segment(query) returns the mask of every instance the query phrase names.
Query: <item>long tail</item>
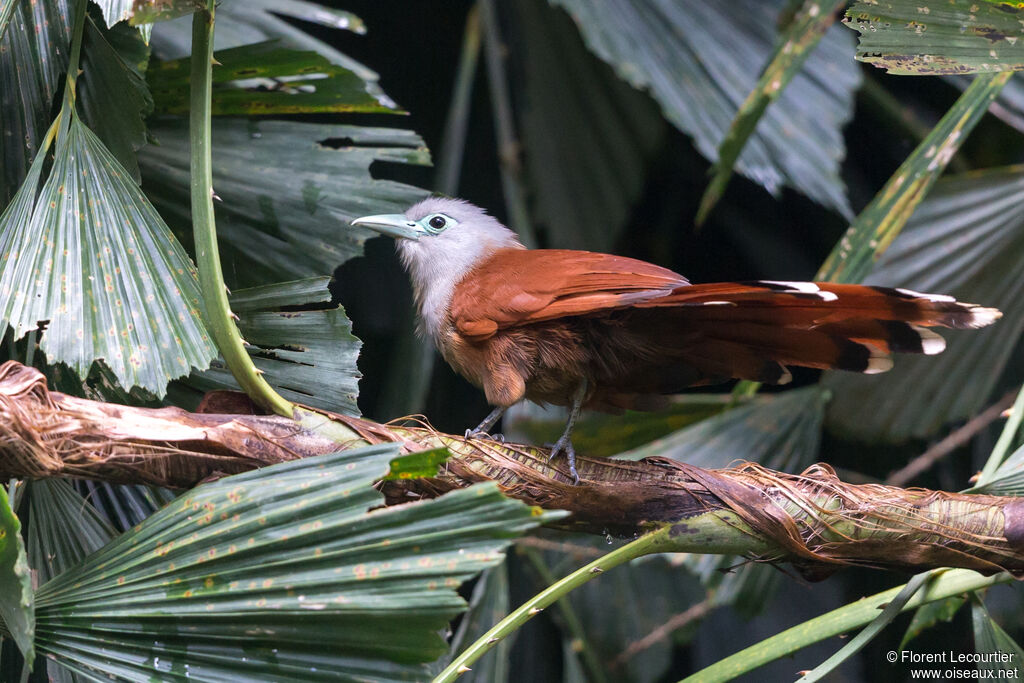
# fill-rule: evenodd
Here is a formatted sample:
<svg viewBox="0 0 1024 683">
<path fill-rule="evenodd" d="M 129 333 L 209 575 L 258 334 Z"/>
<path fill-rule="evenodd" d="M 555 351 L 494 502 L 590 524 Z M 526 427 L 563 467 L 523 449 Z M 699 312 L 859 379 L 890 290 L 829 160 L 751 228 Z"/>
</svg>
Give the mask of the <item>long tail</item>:
<svg viewBox="0 0 1024 683">
<path fill-rule="evenodd" d="M 929 327 L 976 328 L 987 326 L 1002 316 L 999 310 L 956 301 L 951 296 L 921 293 L 905 289 L 841 284 L 770 281 L 686 285 L 663 297 L 636 304 L 633 309 L 670 308 L 678 330 L 686 330 L 673 345 L 674 351 L 709 382 L 733 376 L 775 383 L 789 381 L 788 366 L 846 370 L 865 373 L 884 372 L 892 367 L 891 353 L 938 354 L 945 348 L 945 340 Z"/>
</svg>

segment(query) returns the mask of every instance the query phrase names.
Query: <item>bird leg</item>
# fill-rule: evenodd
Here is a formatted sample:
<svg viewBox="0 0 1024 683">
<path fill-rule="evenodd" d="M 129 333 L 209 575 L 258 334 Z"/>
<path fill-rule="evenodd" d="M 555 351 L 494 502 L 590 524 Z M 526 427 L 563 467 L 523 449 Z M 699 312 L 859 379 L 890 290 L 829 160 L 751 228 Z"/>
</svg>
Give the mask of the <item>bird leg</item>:
<svg viewBox="0 0 1024 683">
<path fill-rule="evenodd" d="M 504 438 L 501 434 L 490 435 L 489 431 L 498 421 L 507 409 L 507 407 L 499 406 L 494 408 L 488 416 L 474 429 L 467 429 L 465 433 L 465 438 L 469 439 L 474 438 L 489 438 L 503 442 Z"/>
<path fill-rule="evenodd" d="M 575 451 L 571 439 L 571 433 L 580 414 L 583 402 L 586 396 L 588 385 L 587 381 L 584 377 L 573 396 L 573 402 L 569 412 L 568 420 L 563 434 L 553 446 L 549 457 L 549 461 L 560 453 L 564 453 L 568 461 L 570 472 L 574 479 L 574 483 L 578 484 L 580 480 L 575 464 Z"/>
</svg>

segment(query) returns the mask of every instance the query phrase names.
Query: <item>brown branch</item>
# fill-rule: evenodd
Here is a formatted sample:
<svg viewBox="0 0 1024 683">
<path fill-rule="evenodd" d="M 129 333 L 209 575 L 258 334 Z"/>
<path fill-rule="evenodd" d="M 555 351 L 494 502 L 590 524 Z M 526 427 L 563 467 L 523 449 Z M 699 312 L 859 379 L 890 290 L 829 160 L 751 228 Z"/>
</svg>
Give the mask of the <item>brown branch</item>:
<svg viewBox="0 0 1024 683">
<path fill-rule="evenodd" d="M 966 567 L 989 574 L 1004 570 L 1024 574 L 1024 502 L 1021 498 L 961 494 L 869 484 L 844 484 L 827 465 L 815 465 L 799 475 L 779 473 L 751 464 L 709 471 L 669 459 L 651 458 L 636 462 L 580 457 L 577 464 L 583 483 L 575 486 L 563 462 L 548 463 L 548 449 L 467 439 L 437 432 L 424 422 L 414 426 L 382 425 L 361 419 L 298 409 L 295 420 L 267 415 L 190 413 L 177 408 L 145 409 L 96 402 L 48 391 L 42 373 L 10 361 L 0 367 L 0 477 L 68 476 L 186 488 L 210 478 L 370 443 L 395 442 L 406 452 L 446 445 L 453 454 L 436 477 L 382 482 L 381 487 L 389 503 L 400 503 L 480 482 L 496 482 L 506 494 L 537 506 L 570 511 L 563 528 L 629 537 L 668 526 L 670 543 L 661 550 L 743 555 L 758 561 L 791 561 L 809 578 L 821 577 L 848 563 L 919 571 L 938 566 Z"/>
<path fill-rule="evenodd" d="M 891 473 L 886 479 L 885 483 L 894 486 L 904 486 L 926 470 L 961 446 L 969 442 L 977 433 L 1002 416 L 1003 412 L 1013 404 L 1017 391 L 1013 391 L 1006 394 L 997 402 L 915 458 L 902 468 Z"/>
<path fill-rule="evenodd" d="M 685 611 L 674 615 L 642 638 L 630 644 L 611 661 L 610 666 L 614 668 L 621 666 L 640 653 L 654 645 L 668 638 L 676 631 L 694 622 L 704 618 L 715 606 L 711 596 L 693 605 Z"/>
</svg>

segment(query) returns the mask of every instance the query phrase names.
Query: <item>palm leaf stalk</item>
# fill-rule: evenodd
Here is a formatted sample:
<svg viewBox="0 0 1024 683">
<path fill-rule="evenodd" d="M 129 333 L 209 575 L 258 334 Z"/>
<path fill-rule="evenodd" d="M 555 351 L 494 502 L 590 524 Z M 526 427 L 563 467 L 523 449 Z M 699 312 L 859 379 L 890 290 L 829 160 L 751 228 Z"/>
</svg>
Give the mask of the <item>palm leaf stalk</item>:
<svg viewBox="0 0 1024 683">
<path fill-rule="evenodd" d="M 381 486 L 389 503 L 408 502 L 410 495 L 431 497 L 479 482 L 498 482 L 505 494 L 544 508 L 567 510 L 573 514 L 558 525 L 575 530 L 628 537 L 667 530 L 657 552 L 668 551 L 742 555 L 754 561 L 790 562 L 808 578 L 822 578 L 850 564 L 920 571 L 938 567 L 960 567 L 988 574 L 1024 571 L 1024 504 L 1019 497 L 965 494 L 842 482 L 827 465 L 814 465 L 797 475 L 784 474 L 751 463 L 723 469 L 704 469 L 662 458 L 627 461 L 582 458 L 578 466 L 584 485 L 574 485 L 564 462 L 548 463 L 549 449 L 523 445 L 494 443 L 442 434 L 425 424 L 410 426 L 382 425 L 366 420 L 297 408 L 298 423 L 279 416 L 188 413 L 178 409 L 149 409 L 110 405 L 49 391 L 41 372 L 10 361 L 0 367 L 0 460 L 6 477 L 77 476 L 122 483 L 145 483 L 178 488 L 191 487 L 204 478 L 375 443 L 399 442 L 407 453 L 445 447 L 453 454 L 438 475 L 387 481 Z"/>
<path fill-rule="evenodd" d="M 254 401 L 280 415 L 291 416 L 293 405 L 278 394 L 262 377 L 246 350 L 230 309 L 219 255 L 213 203 L 215 194 L 212 184 L 211 102 L 212 92 L 213 35 L 215 22 L 215 2 L 208 2 L 206 8 L 195 12 L 193 16 L 193 49 L 191 59 L 191 99 L 190 122 L 191 154 L 191 200 L 198 272 L 208 325 L 218 348 L 238 383 Z"/>
</svg>

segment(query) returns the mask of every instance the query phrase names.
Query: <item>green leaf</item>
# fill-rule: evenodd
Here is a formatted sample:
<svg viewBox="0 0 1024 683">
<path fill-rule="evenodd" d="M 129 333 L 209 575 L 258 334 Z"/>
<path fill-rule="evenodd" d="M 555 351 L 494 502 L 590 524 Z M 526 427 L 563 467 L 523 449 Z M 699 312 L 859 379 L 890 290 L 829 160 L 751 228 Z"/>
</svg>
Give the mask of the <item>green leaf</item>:
<svg viewBox="0 0 1024 683">
<path fill-rule="evenodd" d="M 137 70 L 140 65 L 126 62 L 110 40 L 116 40 L 119 46 L 137 60 L 141 52 L 143 65 L 148 58 L 148 51 L 137 31 L 123 24 L 104 33 L 91 21 L 86 21 L 82 57 L 82 75 L 78 81 L 82 118 L 123 167 L 128 170 L 137 183 L 141 179 L 135 152 L 147 143 L 144 119 L 153 110 L 153 103 L 144 80 Z"/>
<path fill-rule="evenodd" d="M 967 490 L 972 493 L 1011 496 L 1024 496 L 1024 447 L 1021 447 L 1009 456 L 997 469 L 992 479 L 987 483 Z"/>
<path fill-rule="evenodd" d="M 944 0 L 940 2 L 912 0 L 873 0 L 857 2 L 847 11 L 844 23 L 861 33 L 856 58 L 895 74 L 950 74 L 1018 70 L 1024 68 L 1024 42 L 1018 41 L 1024 34 L 1024 27 L 1019 20 L 1020 7 L 1006 3 L 981 0 Z"/>
<path fill-rule="evenodd" d="M 798 681 L 809 683 L 817 683 L 878 636 L 884 628 L 904 610 L 907 604 L 934 576 L 935 572 L 926 572 L 912 577 L 870 623 L 833 655 L 810 671 L 804 673 Z"/>
<path fill-rule="evenodd" d="M 439 466 L 448 460 L 452 456 L 447 448 L 442 447 L 398 456 L 389 463 L 389 472 L 384 480 L 398 480 L 416 478 L 432 477 L 437 475 Z"/>
<path fill-rule="evenodd" d="M 0 0 L 0 38 L 1 40 L 8 26 L 18 0 Z"/>
<path fill-rule="evenodd" d="M 220 201 L 215 203 L 225 274 L 231 286 L 243 286 L 329 274 L 342 262 L 362 254 L 362 242 L 376 233 L 348 225 L 352 219 L 368 213 L 401 212 L 426 195 L 425 191 L 392 181 L 373 179 L 368 168 L 376 161 L 421 165 L 429 163 L 429 155 L 420 138 L 408 130 L 267 120 L 255 121 L 217 118 L 213 123 L 213 182 Z M 149 196 L 169 223 L 186 235 L 190 229 L 188 170 L 189 161 L 187 125 L 180 121 L 162 121 L 150 125 L 151 133 L 162 143 L 140 149 L 139 159 Z"/>
<path fill-rule="evenodd" d="M 25 548 L 21 535 L 21 524 L 11 507 L 6 488 L 0 486 L 0 616 L 7 631 L 13 639 L 27 662 L 32 662 L 34 655 L 34 634 L 36 626 L 30 571 Z"/>
<path fill-rule="evenodd" d="M 166 20 L 194 12 L 205 7 L 205 3 L 198 0 L 93 0 L 101 9 L 109 27 L 123 20 L 129 20 L 133 24 L 143 24 Z"/>
<path fill-rule="evenodd" d="M 285 463 L 199 486 L 38 590 L 38 650 L 77 672 L 137 679 L 155 676 L 207 680 L 402 680 L 426 677 L 426 664 L 447 650 L 439 631 L 466 606 L 455 590 L 463 580 L 502 561 L 502 549 L 516 536 L 551 517 L 503 496 L 490 484 L 458 490 L 433 500 L 386 508 L 372 484 L 385 474 L 398 449 L 393 445 L 381 445 Z"/>
<path fill-rule="evenodd" d="M 306 0 L 248 0 L 241 4 L 223 3 L 217 10 L 217 32 L 215 38 L 216 49 L 225 49 L 270 39 L 284 39 L 284 43 L 293 48 L 314 50 L 334 63 L 340 63 L 336 57 L 343 55 L 327 43 L 300 29 L 283 17 L 324 27 L 366 34 L 365 24 L 359 17 L 349 12 Z M 154 48 L 165 60 L 186 56 L 190 51 L 190 22 L 187 17 L 158 24 L 153 38 Z"/>
<path fill-rule="evenodd" d="M 841 372 L 827 372 L 823 383 L 835 393 L 827 417 L 829 428 L 864 439 L 902 440 L 933 435 L 946 424 L 972 416 L 985 406 L 1012 356 L 1014 346 L 1024 330 L 1024 167 L 1011 167 L 956 176 L 939 181 L 931 195 L 914 211 L 904 230 L 864 280 L 875 285 L 906 287 L 918 291 L 951 294 L 964 301 L 1000 308 L 1005 316 L 994 325 L 982 330 L 941 330 L 948 343 L 945 351 L 938 356 L 900 356 L 894 368 L 885 374 L 867 377 Z"/>
<path fill-rule="evenodd" d="M 70 36 L 69 0 L 38 0 L 34 3 L 23 0 L 0 0 L 4 11 L 12 13 L 8 29 L 0 38 L 0 129 L 4 142 L 0 147 L 0 206 L 5 206 L 20 186 L 33 160 L 39 154 L 39 147 L 50 121 L 53 99 L 67 65 Z"/>
<path fill-rule="evenodd" d="M 707 683 L 730 681 L 767 663 L 793 653 L 811 644 L 870 623 L 878 617 L 880 611 L 897 597 L 905 586 L 899 586 L 889 590 L 856 600 L 846 605 L 787 629 L 727 657 L 689 676 L 685 681 Z M 925 603 L 1012 580 L 1008 573 L 985 578 L 969 570 L 948 570 L 941 573 L 922 591 L 913 596 L 903 609 L 912 609 Z"/>
<path fill-rule="evenodd" d="M 331 278 L 326 277 L 315 277 L 240 290 L 231 294 L 230 299 L 232 310 L 238 313 L 258 312 L 312 304 L 323 304 L 331 300 L 331 294 L 328 288 Z"/>
<path fill-rule="evenodd" d="M 667 457 L 705 468 L 725 467 L 736 460 L 757 462 L 776 470 L 797 471 L 810 464 L 817 455 L 821 424 L 830 393 L 815 386 L 760 397 L 748 404 L 725 412 L 635 449 L 618 455 L 618 459 L 637 460 L 646 457 Z"/>
<path fill-rule="evenodd" d="M 386 106 L 367 92 L 365 81 L 348 69 L 331 64 L 327 59 L 313 51 L 299 51 L 281 47 L 277 40 L 218 51 L 214 54 L 212 108 L 213 115 L 259 115 L 342 112 L 377 113 L 397 113 L 395 106 Z M 188 90 L 191 60 L 183 59 L 158 63 L 146 73 L 158 114 L 183 114 L 189 111 Z"/>
<path fill-rule="evenodd" d="M 351 324 L 341 306 L 316 310 L 280 310 L 283 306 L 294 307 L 330 300 L 329 276 L 241 290 L 230 297 L 231 308 L 239 317 L 238 326 L 254 362 L 267 381 L 286 399 L 345 414 L 358 415 L 357 401 L 359 372 L 356 363 L 361 343 L 351 332 Z M 208 371 L 192 375 L 188 383 L 202 391 L 239 388 L 221 359 L 216 359 Z"/>
<path fill-rule="evenodd" d="M 65 479 L 48 478 L 26 482 L 29 520 L 27 532 L 28 560 L 31 567 L 37 572 L 39 583 L 44 583 L 81 561 L 85 557 L 103 546 L 118 534 L 116 530 Z"/>
<path fill-rule="evenodd" d="M 1024 132 L 1024 73 L 1016 72 L 1007 83 L 990 109 L 990 113 L 1000 119 L 1020 132 Z M 972 75 L 947 75 L 942 78 L 962 91 L 969 86 L 973 79 Z"/>
<path fill-rule="evenodd" d="M 587 412 L 582 414 L 573 431 L 573 442 L 578 452 L 600 457 L 610 457 L 641 445 L 727 410 L 733 398 L 727 394 L 689 394 L 674 397 L 670 407 L 656 412 L 644 412 L 628 411 L 622 415 Z M 535 404 L 524 402 L 512 407 L 505 415 L 502 428 L 516 439 L 531 443 L 547 443 L 556 441 L 564 429 L 567 413 L 563 410 L 550 407 L 543 408 Z"/>
<path fill-rule="evenodd" d="M 145 82 L 145 75 L 149 67 L 150 62 L 151 50 L 142 27 L 134 27 L 124 23 L 120 23 L 102 30 L 103 36 L 118 55 L 119 60 L 141 80 L 134 85 L 148 93 L 148 87 Z M 88 16 L 95 26 L 103 26 L 93 21 L 92 15 Z M 81 80 L 78 87 L 81 88 Z"/>
<path fill-rule="evenodd" d="M 815 276 L 816 280 L 853 283 L 861 282 L 871 269 L 873 262 L 889 247 L 954 155 L 1006 83 L 1011 73 L 977 75 L 971 85 L 947 112 L 929 134 L 907 158 L 865 209 L 861 212 L 835 247 Z"/>
<path fill-rule="evenodd" d="M 900 651 L 904 650 L 908 644 L 926 630 L 934 627 L 940 622 L 950 622 L 966 601 L 966 595 L 960 595 L 947 598 L 920 606 L 915 612 L 911 622 L 899 646 Z"/>
<path fill-rule="evenodd" d="M 994 679 L 1007 680 L 1021 680 L 1020 665 L 1024 658 L 1024 649 L 993 620 L 981 599 L 975 596 L 972 605 L 972 621 L 976 653 L 986 656 L 976 665 L 979 673 L 986 673 Z M 1016 672 L 1016 676 L 1006 677 L 1011 672 Z"/>
<path fill-rule="evenodd" d="M 718 149 L 718 158 L 712 169 L 713 177 L 702 198 L 696 219 L 698 225 L 703 223 L 724 192 L 732 173 L 734 165 L 770 104 L 775 101 L 798 72 L 834 22 L 838 10 L 845 6 L 847 0 L 806 0 L 781 35 L 770 60 L 764 68 L 754 88 L 742 103 Z"/>
<path fill-rule="evenodd" d="M 200 319 L 200 300 L 194 267 L 162 220 L 118 162 L 86 126 L 65 109 L 63 116 L 72 118 L 61 125 L 52 171 L 35 199 L 45 155 L 39 154 L 21 190 L 0 218 L 0 318 L 15 328 L 16 338 L 48 321 L 40 346 L 51 362 L 65 362 L 84 378 L 95 360 L 102 359 L 124 387 L 138 386 L 161 395 L 170 379 L 188 373 L 191 367 L 206 367 L 215 352 Z"/>
<path fill-rule="evenodd" d="M 982 486 L 989 484 L 994 478 L 999 468 L 1009 460 L 1011 455 L 1010 450 L 1012 445 L 1019 442 L 1017 437 L 1024 420 L 1024 386 L 1018 392 L 1006 421 L 995 444 L 989 454 L 982 469 L 977 476 L 977 483 Z"/>
<path fill-rule="evenodd" d="M 588 51 L 571 20 L 561 11 L 548 6 L 546 0 L 532 0 L 507 4 L 507 38 L 512 45 L 528 45 L 530 49 L 509 51 L 510 71 L 523 73 L 522 79 L 513 79 L 512 85 L 521 85 L 521 132 L 525 180 L 532 203 L 532 216 L 545 234 L 548 247 L 611 251 L 630 219 L 632 208 L 644 189 L 649 161 L 660 149 L 668 128 L 655 102 L 617 77 L 610 68 Z"/>
<path fill-rule="evenodd" d="M 330 62 L 354 72 L 366 81 L 367 92 L 376 97 L 386 106 L 393 105 L 377 84 L 378 77 L 376 73 L 325 42 L 298 27 L 289 19 L 329 28 L 350 31 L 361 34 L 366 32 L 364 22 L 352 13 L 303 0 L 246 0 L 246 2 L 224 3 L 217 10 L 217 28 L 215 36 L 215 49 L 222 50 L 270 39 L 279 39 L 283 47 L 317 52 Z M 153 50 L 165 60 L 186 57 L 191 51 L 191 26 L 187 17 L 178 20 L 160 23 L 152 38 Z"/>
<path fill-rule="evenodd" d="M 577 23 L 588 46 L 632 86 L 650 91 L 670 122 L 692 137 L 700 153 L 713 161 L 738 108 L 756 84 L 760 66 L 768 61 L 776 44 L 776 19 L 781 3 L 752 0 L 736 0 L 726 3 L 690 2 L 665 3 L 654 0 L 615 0 L 599 3 L 586 0 L 550 0 L 566 9 Z M 736 163 L 736 170 L 777 195 L 786 185 L 847 216 L 852 215 L 839 172 L 845 149 L 841 129 L 852 116 L 853 94 L 859 83 L 859 74 L 849 57 L 853 49 L 851 37 L 837 27 L 828 33 L 778 101 L 768 112 Z"/>
<path fill-rule="evenodd" d="M 66 479 L 49 478 L 25 482 L 25 497 L 29 509 L 26 536 L 29 564 L 35 573 L 34 582 L 43 583 L 104 545 L 122 530 L 132 527 L 174 498 L 167 489 L 145 486 L 115 485 L 87 480 L 75 480 L 73 488 Z M 47 676 L 58 683 L 81 680 L 51 661 L 47 661 Z"/>
<path fill-rule="evenodd" d="M 168 489 L 145 485 L 119 485 L 85 480 L 75 481 L 76 488 L 100 514 L 106 521 L 120 531 L 129 529 L 147 518 L 175 498 L 175 494 Z"/>
</svg>

